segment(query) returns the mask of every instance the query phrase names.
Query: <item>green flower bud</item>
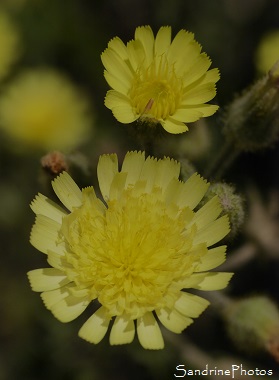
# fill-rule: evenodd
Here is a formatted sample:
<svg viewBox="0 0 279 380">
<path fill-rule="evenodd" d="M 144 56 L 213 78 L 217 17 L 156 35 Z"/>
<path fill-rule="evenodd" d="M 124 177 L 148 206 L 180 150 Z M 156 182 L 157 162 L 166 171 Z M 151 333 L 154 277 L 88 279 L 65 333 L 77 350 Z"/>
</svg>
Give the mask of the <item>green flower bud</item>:
<svg viewBox="0 0 279 380">
<path fill-rule="evenodd" d="M 241 151 L 254 151 L 268 147 L 275 143 L 279 135 L 279 61 L 277 61 L 268 74 L 259 80 L 250 88 L 232 102 L 228 107 L 225 116 L 225 123 L 223 132 L 228 141 L 235 145 L 235 147 Z"/>
<path fill-rule="evenodd" d="M 263 351 L 267 351 L 277 360 L 279 360 L 279 312 L 275 304 L 268 298 L 264 296 L 255 296 L 231 303 L 225 311 L 225 320 L 227 324 L 228 333 L 232 341 L 242 350 L 252 354 Z"/>
<path fill-rule="evenodd" d="M 230 223 L 231 230 L 227 238 L 233 238 L 235 236 L 242 226 L 245 218 L 244 205 L 244 200 L 240 195 L 235 193 L 235 188 L 232 186 L 225 183 L 221 183 L 217 182 L 210 185 L 210 186 L 205 196 L 204 201 L 205 203 L 210 199 L 217 195 L 218 196 L 223 210 L 221 215 L 228 215 Z"/>
</svg>

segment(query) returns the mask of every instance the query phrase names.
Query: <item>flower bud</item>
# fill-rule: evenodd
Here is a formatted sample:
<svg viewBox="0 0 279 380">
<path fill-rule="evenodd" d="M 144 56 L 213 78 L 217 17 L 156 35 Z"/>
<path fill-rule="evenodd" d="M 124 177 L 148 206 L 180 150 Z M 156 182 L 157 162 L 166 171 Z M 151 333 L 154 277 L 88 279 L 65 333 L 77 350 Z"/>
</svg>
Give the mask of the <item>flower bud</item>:
<svg viewBox="0 0 279 380">
<path fill-rule="evenodd" d="M 265 296 L 256 296 L 247 298 L 231 303 L 225 311 L 225 320 L 227 324 L 228 333 L 232 341 L 241 349 L 251 354 L 263 351 L 268 351 L 278 362 L 279 358 L 279 312 L 275 304 L 270 299 Z"/>
<path fill-rule="evenodd" d="M 227 140 L 233 144 L 241 151 L 254 151 L 268 147 L 275 143 L 279 134 L 279 60 L 268 73 L 268 74 L 256 82 L 253 86 L 238 97 L 228 106 L 225 116 L 225 123 L 223 132 Z"/>
<path fill-rule="evenodd" d="M 217 195 L 218 196 L 223 210 L 221 215 L 228 215 L 230 223 L 231 230 L 227 238 L 233 238 L 237 233 L 240 229 L 243 224 L 245 216 L 244 207 L 244 200 L 240 195 L 235 193 L 235 188 L 232 186 L 225 183 L 218 182 L 210 185 L 210 186 L 205 196 L 204 201 L 205 203 L 212 198 Z"/>
<path fill-rule="evenodd" d="M 62 152 L 58 151 L 53 151 L 48 153 L 41 158 L 41 162 L 42 168 L 54 176 L 64 171 L 68 171 L 68 163 L 66 157 Z"/>
</svg>

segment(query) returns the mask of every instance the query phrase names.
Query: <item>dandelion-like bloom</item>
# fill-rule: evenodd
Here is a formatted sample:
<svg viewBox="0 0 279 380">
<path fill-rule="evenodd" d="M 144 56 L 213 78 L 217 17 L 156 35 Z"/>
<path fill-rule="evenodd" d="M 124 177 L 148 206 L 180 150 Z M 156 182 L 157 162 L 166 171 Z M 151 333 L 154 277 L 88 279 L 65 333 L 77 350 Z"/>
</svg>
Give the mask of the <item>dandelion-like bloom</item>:
<svg viewBox="0 0 279 380">
<path fill-rule="evenodd" d="M 87 138 L 91 127 L 91 120 L 88 113 L 88 103 L 85 97 L 81 95 L 79 90 L 65 77 L 54 70 L 49 70 L 38 69 L 28 71 L 21 74 L 6 90 L 0 99 L 0 118 L 1 126 L 9 136 L 18 144 L 33 148 L 47 150 L 69 150 L 75 147 Z"/>
<path fill-rule="evenodd" d="M 219 73 L 217 69 L 208 70 L 211 64 L 211 60 L 205 53 L 201 53 L 201 46 L 195 41 L 193 33 L 181 30 L 171 42 L 171 27 L 161 27 L 155 39 L 150 25 L 136 28 L 135 39 L 128 42 L 127 46 L 117 37 L 110 41 L 106 50 L 102 53 L 101 58 L 105 68 L 105 78 L 112 89 L 108 91 L 105 100 L 105 104 L 113 113 L 117 120 L 123 123 L 130 123 L 139 119 L 154 123 L 160 123 L 167 132 L 174 133 L 182 133 L 189 129 L 184 123 L 194 122 L 203 117 L 211 116 L 219 108 L 215 105 L 204 104 L 214 98 L 216 93 L 215 84 L 219 79 Z"/>
<path fill-rule="evenodd" d="M 157 160 L 149 156 L 146 160 L 143 152 L 129 152 L 125 157 L 120 173 L 116 154 L 101 156 L 97 168 L 99 183 L 104 202 L 97 197 L 92 186 L 81 190 L 65 171 L 53 181 L 53 189 L 68 211 L 60 207 L 40 193 L 30 205 L 37 216 L 31 234 L 31 244 L 46 255 L 51 268 L 36 269 L 27 273 L 33 290 L 40 292 L 46 307 L 62 322 L 68 322 L 79 316 L 94 299 L 100 306 L 79 330 L 79 336 L 95 344 L 103 339 L 111 321 L 110 345 L 131 343 L 136 331 L 142 347 L 149 349 L 162 349 L 164 344 L 156 316 L 165 327 L 175 333 L 181 333 L 208 305 L 208 301 L 199 296 L 191 294 L 182 289 L 190 288 L 212 290 L 224 288 L 231 277 L 231 273 L 209 272 L 225 260 L 225 245 L 212 247 L 230 231 L 227 216 L 218 218 L 221 208 L 217 197 L 213 198 L 196 212 L 194 210 L 206 192 L 208 184 L 196 173 L 185 183 L 178 180 L 180 164 L 169 158 Z"/>
</svg>

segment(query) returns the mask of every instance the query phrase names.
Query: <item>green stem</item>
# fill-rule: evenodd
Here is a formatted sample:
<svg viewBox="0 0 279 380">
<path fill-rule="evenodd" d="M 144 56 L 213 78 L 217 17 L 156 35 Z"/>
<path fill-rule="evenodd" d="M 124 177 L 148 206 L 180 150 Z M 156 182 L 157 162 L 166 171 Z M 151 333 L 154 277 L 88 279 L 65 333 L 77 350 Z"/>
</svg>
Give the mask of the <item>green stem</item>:
<svg viewBox="0 0 279 380">
<path fill-rule="evenodd" d="M 239 156 L 240 152 L 235 146 L 232 142 L 226 142 L 223 146 L 222 148 L 212 161 L 209 162 L 209 164 L 206 169 L 204 174 L 205 178 L 212 178 L 212 177 L 216 180 L 220 180 L 226 171 L 232 164 L 238 156 Z"/>
<path fill-rule="evenodd" d="M 154 156 L 154 142 L 150 139 L 146 138 L 148 139 L 144 139 L 143 144 L 142 142 L 143 149 L 145 152 L 146 157 L 150 156 Z"/>
</svg>

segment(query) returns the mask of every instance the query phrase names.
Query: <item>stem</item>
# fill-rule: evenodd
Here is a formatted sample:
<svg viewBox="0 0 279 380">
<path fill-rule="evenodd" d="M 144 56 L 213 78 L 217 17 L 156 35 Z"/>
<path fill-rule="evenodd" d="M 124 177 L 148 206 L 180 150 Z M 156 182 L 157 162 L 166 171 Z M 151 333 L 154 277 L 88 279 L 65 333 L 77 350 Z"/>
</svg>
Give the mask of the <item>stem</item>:
<svg viewBox="0 0 279 380">
<path fill-rule="evenodd" d="M 228 168 L 229 168 L 240 153 L 241 152 L 237 149 L 236 149 L 232 141 L 227 141 L 219 152 L 215 157 L 209 164 L 205 171 L 204 177 L 209 178 L 214 176 L 214 180 L 219 180 L 224 174 Z"/>
<path fill-rule="evenodd" d="M 143 149 L 145 152 L 146 157 L 149 156 L 154 156 L 154 140 L 149 139 L 151 138 L 145 138 L 147 139 L 143 139 L 142 144 Z"/>
<path fill-rule="evenodd" d="M 222 264 L 219 269 L 221 271 L 233 271 L 238 270 L 255 258 L 258 252 L 258 249 L 255 243 L 251 242 L 245 242 L 241 247 L 230 253 L 225 263 Z"/>
<path fill-rule="evenodd" d="M 233 302 L 233 300 L 231 299 L 226 295 L 220 291 L 210 291 L 206 296 L 206 297 L 217 311 L 220 315 L 222 315 L 224 310 L 228 308 Z"/>
</svg>

